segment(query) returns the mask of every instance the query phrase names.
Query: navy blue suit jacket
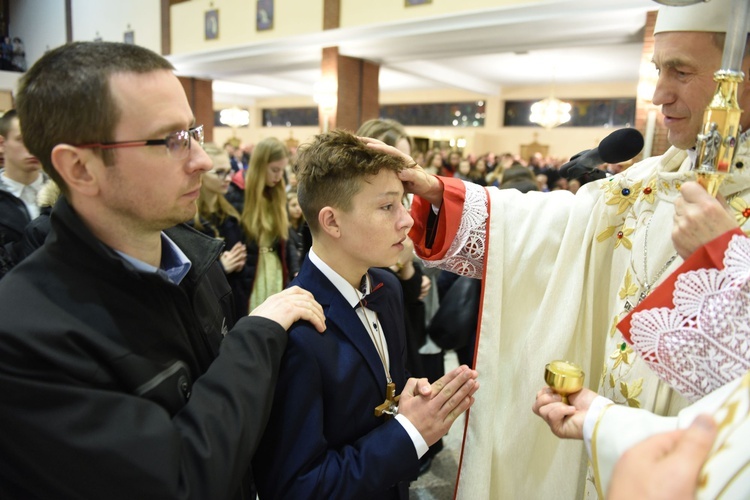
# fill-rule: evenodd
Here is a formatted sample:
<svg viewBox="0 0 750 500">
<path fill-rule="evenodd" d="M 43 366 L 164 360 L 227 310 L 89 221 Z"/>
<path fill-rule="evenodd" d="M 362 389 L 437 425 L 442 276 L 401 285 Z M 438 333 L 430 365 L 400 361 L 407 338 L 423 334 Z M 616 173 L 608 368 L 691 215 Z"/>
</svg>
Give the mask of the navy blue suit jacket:
<svg viewBox="0 0 750 500">
<path fill-rule="evenodd" d="M 321 335 L 307 322 L 298 322 L 290 328 L 288 345 L 281 363 L 272 412 L 262 441 L 253 461 L 253 471 L 261 500 L 276 498 L 359 499 L 375 497 L 407 500 L 408 496 L 408 480 L 417 476 L 419 463 L 413 443 L 399 422 L 374 416 L 374 408 L 385 400 L 386 376 L 376 348 L 356 312 L 326 277 L 306 257 L 299 274 L 292 283 L 310 291 L 322 306 L 326 317 L 326 331 Z M 404 365 L 405 343 L 402 290 L 396 277 L 387 270 L 370 269 L 373 288 L 382 282 L 388 297 L 388 314 L 378 314 L 387 341 L 393 379 L 397 395 L 402 391 L 406 380 Z"/>
</svg>

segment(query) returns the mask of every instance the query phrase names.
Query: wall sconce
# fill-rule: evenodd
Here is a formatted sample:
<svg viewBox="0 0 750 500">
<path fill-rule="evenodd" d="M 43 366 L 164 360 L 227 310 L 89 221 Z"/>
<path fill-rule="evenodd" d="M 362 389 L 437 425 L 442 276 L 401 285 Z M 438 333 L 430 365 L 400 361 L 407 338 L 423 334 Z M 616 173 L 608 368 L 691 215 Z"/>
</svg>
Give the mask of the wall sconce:
<svg viewBox="0 0 750 500">
<path fill-rule="evenodd" d="M 320 112 L 323 117 L 323 133 L 327 133 L 329 129 L 329 119 L 336 108 L 337 104 L 337 85 L 335 81 L 331 79 L 323 79 L 316 83 L 314 86 L 313 100 L 318 104 Z"/>
</svg>

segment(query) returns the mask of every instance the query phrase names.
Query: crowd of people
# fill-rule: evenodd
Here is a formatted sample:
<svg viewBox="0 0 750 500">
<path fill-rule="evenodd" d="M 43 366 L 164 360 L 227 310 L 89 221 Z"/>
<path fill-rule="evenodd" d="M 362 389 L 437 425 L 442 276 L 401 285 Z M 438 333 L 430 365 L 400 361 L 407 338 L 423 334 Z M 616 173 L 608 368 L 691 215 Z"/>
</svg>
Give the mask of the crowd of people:
<svg viewBox="0 0 750 500">
<path fill-rule="evenodd" d="M 19 37 L 13 37 L 5 36 L 0 43 L 0 70 L 21 72 L 26 71 L 27 67 L 25 50 L 23 42 Z"/>
<path fill-rule="evenodd" d="M 16 107 L 0 118 L 4 164 L 0 180 L 0 423 L 10 431 L 0 434 L 0 498 L 282 498 L 408 498 L 408 484 L 427 469 L 455 420 L 469 409 L 457 494 L 459 498 L 575 498 L 579 495 L 646 498 L 747 497 L 750 487 L 747 446 L 750 384 L 748 239 L 743 229 L 750 219 L 750 180 L 739 173 L 722 186 L 718 201 L 693 180 L 694 144 L 714 90 L 713 73 L 719 68 L 728 0 L 712 0 L 692 7 L 662 7 L 655 28 L 654 62 L 660 73 L 653 101 L 663 109 L 672 149 L 629 167 L 603 165 L 608 177 L 583 186 L 563 182 L 557 160 L 447 151 L 418 152 L 403 127 L 393 120 L 369 120 L 354 134 L 339 129 L 321 134 L 292 152 L 279 139 L 267 138 L 250 147 L 206 143 L 171 64 L 157 53 L 132 44 L 76 41 L 47 52 L 21 79 Z M 479 283 L 462 344 L 456 347 L 462 365 L 446 373 L 432 322 L 461 278 Z M 577 361 L 588 376 L 587 386 L 565 400 L 550 388 L 539 389 L 542 367 L 554 358 Z M 750 141 L 746 131 L 737 139 L 736 166 L 750 162 Z M 743 129 L 750 127 L 750 88 L 739 87 Z M 441 323 L 468 316 L 451 312 Z M 742 67 L 750 74 L 750 47 Z"/>
</svg>

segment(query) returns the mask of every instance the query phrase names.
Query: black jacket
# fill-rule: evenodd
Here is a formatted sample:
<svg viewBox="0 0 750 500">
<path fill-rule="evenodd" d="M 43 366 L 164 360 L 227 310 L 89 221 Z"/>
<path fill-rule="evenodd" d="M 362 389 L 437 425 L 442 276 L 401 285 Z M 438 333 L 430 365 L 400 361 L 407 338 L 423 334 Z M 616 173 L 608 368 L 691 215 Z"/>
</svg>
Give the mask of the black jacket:
<svg viewBox="0 0 750 500">
<path fill-rule="evenodd" d="M 234 216 L 227 216 L 221 223 L 216 216 L 209 220 L 201 218 L 202 229 L 195 228 L 203 234 L 213 238 L 220 238 L 224 243 L 224 250 L 228 251 L 232 249 L 236 243 L 242 242 L 242 233 L 239 221 Z M 248 274 L 252 271 L 246 264 L 240 271 L 225 275 L 233 293 L 236 317 L 246 316 L 248 313 L 250 291 L 247 287 L 247 283 L 252 282 L 252 277 Z M 193 220 L 187 223 L 193 227 Z"/>
<path fill-rule="evenodd" d="M 18 261 L 21 247 L 21 242 L 25 226 L 32 220 L 23 201 L 5 189 L 6 187 L 0 175 L 0 263 L 0 279 Z"/>
<path fill-rule="evenodd" d="M 287 336 L 280 325 L 262 318 L 243 318 L 234 325 L 230 324 L 231 292 L 216 258 L 222 244 L 181 225 L 166 232 L 194 264 L 179 286 L 155 274 L 136 271 L 91 234 L 64 198 L 52 210 L 52 230 L 45 244 L 0 281 L 0 429 L 0 498 L 175 499 L 179 498 L 222 499 L 240 495 L 251 459 L 268 418 L 275 383 Z"/>
</svg>

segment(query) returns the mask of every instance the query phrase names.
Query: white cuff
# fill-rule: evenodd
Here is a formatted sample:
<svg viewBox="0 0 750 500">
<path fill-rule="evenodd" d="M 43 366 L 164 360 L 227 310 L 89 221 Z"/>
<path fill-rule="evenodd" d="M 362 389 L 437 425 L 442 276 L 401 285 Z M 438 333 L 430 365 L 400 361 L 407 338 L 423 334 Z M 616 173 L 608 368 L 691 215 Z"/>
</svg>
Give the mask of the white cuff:
<svg viewBox="0 0 750 500">
<path fill-rule="evenodd" d="M 427 452 L 429 448 L 426 442 L 414 425 L 403 415 L 399 414 L 395 416 L 395 420 L 399 422 L 406 431 L 414 444 L 418 459 L 422 457 Z"/>
<path fill-rule="evenodd" d="M 596 424 L 603 408 L 614 403 L 606 397 L 601 396 L 597 396 L 591 404 L 585 418 L 583 426 L 583 437 L 589 458 L 591 460 L 591 441 Z"/>
</svg>

